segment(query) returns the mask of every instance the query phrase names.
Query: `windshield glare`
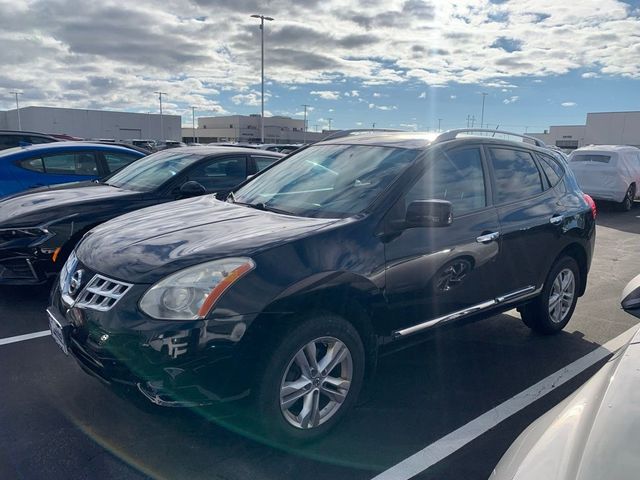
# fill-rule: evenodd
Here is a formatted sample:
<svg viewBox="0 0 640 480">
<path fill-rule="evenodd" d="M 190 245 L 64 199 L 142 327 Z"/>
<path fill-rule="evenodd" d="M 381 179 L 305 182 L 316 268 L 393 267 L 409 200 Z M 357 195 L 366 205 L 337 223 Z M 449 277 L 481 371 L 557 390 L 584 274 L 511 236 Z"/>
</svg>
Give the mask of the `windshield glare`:
<svg viewBox="0 0 640 480">
<path fill-rule="evenodd" d="M 310 217 L 341 218 L 353 215 L 362 211 L 392 182 L 417 155 L 418 151 L 376 146 L 348 145 L 320 145 L 310 147 L 277 164 L 234 193 L 234 199 L 237 203 L 262 204 L 275 210 L 287 211 L 295 215 Z"/>
<path fill-rule="evenodd" d="M 195 162 L 203 158 L 202 154 L 187 153 L 181 152 L 159 152 L 132 163 L 108 179 L 107 184 L 128 190 L 149 191 L 156 189 Z"/>
</svg>

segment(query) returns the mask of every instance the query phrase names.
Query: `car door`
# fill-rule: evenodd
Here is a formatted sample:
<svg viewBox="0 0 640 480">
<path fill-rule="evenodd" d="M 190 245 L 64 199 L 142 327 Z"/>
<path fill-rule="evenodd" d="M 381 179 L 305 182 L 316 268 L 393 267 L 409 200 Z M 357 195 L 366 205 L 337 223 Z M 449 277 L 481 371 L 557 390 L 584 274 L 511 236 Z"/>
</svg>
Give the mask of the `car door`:
<svg viewBox="0 0 640 480">
<path fill-rule="evenodd" d="M 500 257 L 501 296 L 516 293 L 524 295 L 540 287 L 544 280 L 549 260 L 554 258 L 559 253 L 558 247 L 564 219 L 555 189 L 551 188 L 545 175 L 531 152 L 525 149 L 503 146 L 486 146 L 486 153 L 491 169 L 493 181 L 493 199 L 497 209 L 500 223 L 502 247 Z"/>
<path fill-rule="evenodd" d="M 204 159 L 194 166 L 187 172 L 186 181 L 195 181 L 204 186 L 207 193 L 216 193 L 223 197 L 227 193 L 234 187 L 246 179 L 247 175 L 247 159 L 246 155 L 230 154 L 229 155 L 219 156 Z"/>
<path fill-rule="evenodd" d="M 412 201 L 434 199 L 451 201 L 453 209 L 453 220 L 450 226 L 409 228 L 389 237 L 385 245 L 386 268 L 385 292 L 391 311 L 391 320 L 394 330 L 410 328 L 455 312 L 480 306 L 494 300 L 497 289 L 497 260 L 500 249 L 498 214 L 491 204 L 490 183 L 480 145 L 473 145 L 435 154 L 426 161 L 424 170 L 390 211 L 385 223 L 403 222 L 407 207 Z"/>
</svg>

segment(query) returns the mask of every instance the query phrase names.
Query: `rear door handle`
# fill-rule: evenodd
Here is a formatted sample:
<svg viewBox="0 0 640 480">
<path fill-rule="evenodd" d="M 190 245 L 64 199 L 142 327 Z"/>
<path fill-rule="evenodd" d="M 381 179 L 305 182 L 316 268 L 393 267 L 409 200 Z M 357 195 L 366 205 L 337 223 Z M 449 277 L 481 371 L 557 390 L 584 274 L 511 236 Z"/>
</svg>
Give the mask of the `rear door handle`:
<svg viewBox="0 0 640 480">
<path fill-rule="evenodd" d="M 491 232 L 477 237 L 476 240 L 479 243 L 490 243 L 490 242 L 498 239 L 501 233 L 497 232 Z"/>
<path fill-rule="evenodd" d="M 564 216 L 562 215 L 554 215 L 549 220 L 551 224 L 555 225 L 559 225 L 563 222 L 564 218 Z"/>
</svg>

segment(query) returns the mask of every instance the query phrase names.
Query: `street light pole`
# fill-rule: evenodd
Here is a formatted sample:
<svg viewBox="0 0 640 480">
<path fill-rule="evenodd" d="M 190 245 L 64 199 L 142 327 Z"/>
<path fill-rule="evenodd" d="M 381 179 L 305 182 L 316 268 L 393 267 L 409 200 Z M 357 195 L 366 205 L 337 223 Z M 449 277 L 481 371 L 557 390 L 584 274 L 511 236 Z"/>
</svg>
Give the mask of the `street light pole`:
<svg viewBox="0 0 640 480">
<path fill-rule="evenodd" d="M 441 130 L 441 124 L 442 118 L 438 118 L 438 132 L 442 131 Z"/>
<path fill-rule="evenodd" d="M 489 94 L 484 92 L 483 92 L 481 93 L 482 97 L 482 103 L 481 118 L 481 122 L 480 129 L 484 128 L 483 127 L 484 114 L 485 104 L 485 97 Z"/>
<path fill-rule="evenodd" d="M 162 98 L 163 95 L 167 95 L 165 92 L 157 91 L 153 93 L 157 93 L 159 97 L 160 117 L 160 137 L 162 137 L 158 140 L 162 141 L 165 140 L 164 136 L 163 119 Z"/>
<path fill-rule="evenodd" d="M 328 130 L 330 131 L 332 130 L 331 125 L 332 127 L 332 121 L 333 119 L 331 118 L 326 119 L 328 120 Z"/>
<path fill-rule="evenodd" d="M 260 19 L 261 41 L 261 143 L 264 143 L 265 139 L 264 132 L 264 20 L 273 21 L 274 18 L 265 16 L 260 14 L 255 14 L 250 17 Z"/>
<path fill-rule="evenodd" d="M 304 105 L 300 105 L 304 108 L 304 116 L 303 135 L 303 144 L 306 144 L 307 121 L 307 108 L 311 106 L 307 104 L 302 104 Z"/>
<path fill-rule="evenodd" d="M 16 110 L 17 114 L 18 126 L 18 130 L 22 131 L 21 124 L 20 112 L 18 96 L 23 94 L 21 93 L 23 92 L 13 91 L 9 92 L 15 96 Z"/>
<path fill-rule="evenodd" d="M 191 106 L 192 114 L 192 132 L 193 140 L 192 138 L 193 143 L 196 143 L 196 138 L 195 115 L 195 111 L 196 107 L 195 106 Z"/>
</svg>

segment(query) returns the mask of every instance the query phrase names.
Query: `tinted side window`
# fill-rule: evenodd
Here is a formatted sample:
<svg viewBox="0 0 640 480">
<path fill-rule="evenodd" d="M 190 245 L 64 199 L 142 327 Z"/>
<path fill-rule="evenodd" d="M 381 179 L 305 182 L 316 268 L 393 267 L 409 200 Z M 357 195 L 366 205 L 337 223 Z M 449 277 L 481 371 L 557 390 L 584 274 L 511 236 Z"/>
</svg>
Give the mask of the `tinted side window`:
<svg viewBox="0 0 640 480">
<path fill-rule="evenodd" d="M 551 187 L 555 186 L 560 180 L 564 174 L 564 170 L 556 160 L 543 154 L 539 154 L 538 157 L 540 161 L 540 164 L 548 180 Z"/>
<path fill-rule="evenodd" d="M 44 137 L 32 136 L 27 136 L 29 137 L 25 137 L 25 141 L 26 141 L 32 144 L 52 143 L 53 141 Z"/>
<path fill-rule="evenodd" d="M 27 170 L 43 173 L 44 171 L 43 162 L 41 158 L 30 158 L 32 159 L 27 159 L 19 161 L 19 166 Z"/>
<path fill-rule="evenodd" d="M 531 154 L 525 151 L 515 150 L 504 148 L 489 148 L 489 155 L 495 176 L 496 190 L 495 195 L 497 203 L 505 203 L 519 200 L 536 195 L 543 191 L 543 187 L 540 173 Z"/>
<path fill-rule="evenodd" d="M 19 136 L 15 135 L 0 135 L 0 149 L 14 148 L 20 145 L 21 138 Z"/>
<path fill-rule="evenodd" d="M 268 157 L 264 157 L 254 156 L 253 158 L 256 164 L 256 168 L 258 172 L 269 166 L 279 159 L 278 158 Z"/>
<path fill-rule="evenodd" d="M 137 157 L 130 155 L 122 153 L 113 153 L 103 152 L 104 157 L 108 168 L 109 174 L 129 164 L 134 161 Z"/>
<path fill-rule="evenodd" d="M 66 153 L 47 156 L 43 157 L 45 173 L 79 175 L 98 175 L 98 171 L 95 156 L 91 153 L 79 152 L 81 153 Z"/>
<path fill-rule="evenodd" d="M 245 180 L 247 174 L 246 169 L 246 156 L 232 156 L 230 157 L 217 158 L 202 162 L 191 171 L 188 176 L 189 180 L 193 180 L 199 182 L 208 190 L 214 190 L 220 188 L 231 188 Z"/>
<path fill-rule="evenodd" d="M 441 154 L 432 160 L 424 173 L 413 186 L 405 197 L 405 209 L 412 201 L 434 199 L 446 200 L 452 203 L 454 215 L 460 215 L 486 206 L 485 186 L 480 149 L 476 148 L 471 148 Z"/>
</svg>

